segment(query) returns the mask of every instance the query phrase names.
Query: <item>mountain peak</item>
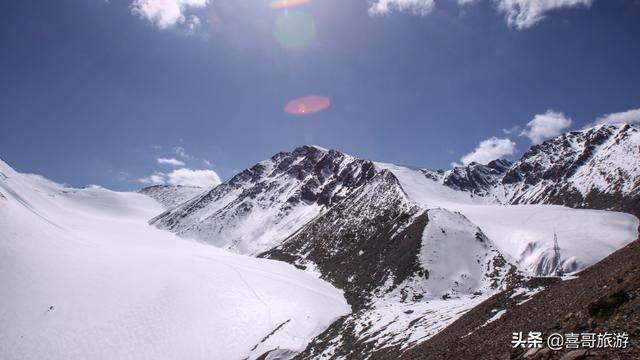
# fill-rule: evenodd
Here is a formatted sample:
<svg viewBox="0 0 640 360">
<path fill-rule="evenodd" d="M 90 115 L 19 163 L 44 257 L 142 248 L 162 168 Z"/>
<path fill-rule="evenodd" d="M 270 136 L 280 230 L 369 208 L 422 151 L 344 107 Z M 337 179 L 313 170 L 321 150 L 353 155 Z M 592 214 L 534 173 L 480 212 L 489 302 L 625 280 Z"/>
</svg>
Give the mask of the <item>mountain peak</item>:
<svg viewBox="0 0 640 360">
<path fill-rule="evenodd" d="M 196 238 L 237 252 L 254 254 L 267 250 L 282 241 L 300 227 L 328 208 L 336 204 L 374 177 L 377 172 L 372 162 L 355 158 L 335 150 L 328 150 L 315 146 L 303 145 L 290 152 L 282 152 L 245 170 L 228 181 L 180 206 L 153 219 L 152 223 L 186 237 Z"/>
<path fill-rule="evenodd" d="M 499 184 L 503 176 L 509 169 L 513 163 L 503 159 L 496 159 L 485 165 L 473 162 L 466 166 L 458 166 L 447 172 L 442 180 L 443 184 L 457 190 L 466 191 L 479 195 L 484 195 L 488 194 L 489 190 Z"/>
<path fill-rule="evenodd" d="M 591 128 L 569 132 L 532 147 L 514 164 L 504 176 L 502 181 L 507 191 L 507 201 L 511 203 L 544 203 L 578 207 L 610 209 L 640 214 L 640 208 L 634 198 L 640 196 L 640 132 L 636 126 L 628 124 L 603 124 Z"/>
</svg>

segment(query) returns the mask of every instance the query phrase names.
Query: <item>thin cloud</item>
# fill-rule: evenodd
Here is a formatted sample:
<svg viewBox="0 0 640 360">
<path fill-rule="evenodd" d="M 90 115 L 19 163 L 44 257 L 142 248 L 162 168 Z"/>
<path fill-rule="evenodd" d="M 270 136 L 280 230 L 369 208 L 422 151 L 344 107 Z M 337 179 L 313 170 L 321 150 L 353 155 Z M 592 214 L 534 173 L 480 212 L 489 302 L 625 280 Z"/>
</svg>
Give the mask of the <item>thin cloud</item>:
<svg viewBox="0 0 640 360">
<path fill-rule="evenodd" d="M 640 124 L 640 108 L 635 109 L 622 112 L 607 114 L 597 119 L 595 125 L 604 124 L 619 124 L 623 123 L 636 124 Z"/>
<path fill-rule="evenodd" d="M 535 115 L 533 120 L 528 123 L 525 128 L 520 134 L 520 136 L 525 136 L 529 138 L 533 144 L 538 144 L 546 140 L 560 135 L 563 131 L 571 126 L 572 120 L 562 113 L 551 110 L 547 110 L 544 114 Z"/>
<path fill-rule="evenodd" d="M 518 29 L 526 29 L 534 26 L 544 19 L 548 13 L 556 10 L 579 7 L 586 8 L 590 7 L 595 0 L 492 0 L 497 10 L 505 15 L 505 20 L 509 26 Z M 375 0 L 369 8 L 370 15 L 383 15 L 396 11 L 400 12 L 402 11 L 422 15 L 426 15 L 432 12 L 436 7 L 435 0 Z M 457 5 L 464 6 L 482 1 L 480 0 L 458 0 Z"/>
<path fill-rule="evenodd" d="M 185 26 L 189 32 L 193 32 L 198 29 L 201 25 L 201 21 L 199 17 L 195 15 L 192 15 L 188 17 L 188 18 L 185 22 Z"/>
<path fill-rule="evenodd" d="M 186 164 L 182 161 L 178 160 L 174 158 L 158 158 L 157 161 L 158 164 L 168 165 L 177 166 L 183 166 Z"/>
<path fill-rule="evenodd" d="M 503 133 L 507 135 L 509 135 L 518 134 L 522 132 L 522 127 L 518 125 L 516 125 L 508 129 L 504 128 L 502 130 Z"/>
<path fill-rule="evenodd" d="M 594 0 L 495 0 L 497 9 L 505 14 L 506 21 L 509 25 L 518 29 L 524 29 L 532 27 L 544 19 L 547 13 L 556 10 L 577 7 L 590 7 Z"/>
<path fill-rule="evenodd" d="M 186 23 L 188 29 L 194 29 L 200 22 L 199 18 L 192 16 L 188 19 L 183 13 L 188 9 L 200 8 L 208 6 L 209 0 L 133 0 L 130 6 L 132 13 L 144 19 L 148 20 L 157 26 L 162 29 L 170 28 L 178 24 Z"/>
<path fill-rule="evenodd" d="M 495 137 L 491 137 L 480 142 L 478 146 L 471 152 L 465 155 L 460 159 L 465 166 L 473 162 L 482 164 L 486 164 L 493 160 L 502 158 L 508 155 L 512 155 L 516 149 L 516 143 L 507 138 L 502 139 Z"/>
<path fill-rule="evenodd" d="M 174 155 L 175 154 L 185 159 L 189 159 L 192 157 L 185 151 L 184 147 L 180 146 L 177 146 L 173 148 Z"/>
<path fill-rule="evenodd" d="M 141 178 L 138 181 L 143 184 L 148 185 L 154 185 L 165 184 L 165 174 L 163 173 L 157 172 L 147 177 Z"/>
</svg>

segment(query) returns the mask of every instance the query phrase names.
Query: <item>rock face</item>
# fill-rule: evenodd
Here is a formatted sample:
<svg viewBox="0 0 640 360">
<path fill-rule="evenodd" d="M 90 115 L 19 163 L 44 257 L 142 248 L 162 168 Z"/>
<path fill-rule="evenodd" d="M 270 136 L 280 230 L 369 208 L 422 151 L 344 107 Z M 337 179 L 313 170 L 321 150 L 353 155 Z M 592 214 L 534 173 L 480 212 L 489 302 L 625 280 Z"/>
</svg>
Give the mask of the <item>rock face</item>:
<svg viewBox="0 0 640 360">
<path fill-rule="evenodd" d="M 347 259 L 337 263 L 330 257 L 314 257 L 314 246 L 322 247 L 323 243 L 335 244 L 339 234 L 325 242 L 319 238 L 301 234 L 313 228 L 304 229 L 272 254 L 282 255 L 293 244 L 307 240 L 311 242 L 295 262 L 304 263 L 313 258 L 318 269 L 330 280 L 345 290 L 345 295 L 355 311 L 339 321 L 313 341 L 296 359 L 365 359 L 377 349 L 389 346 L 410 347 L 432 336 L 484 298 L 517 277 L 514 266 L 508 263 L 488 238 L 462 215 L 441 209 L 418 212 L 402 220 L 399 229 L 388 228 L 379 235 L 380 229 L 359 237 L 355 221 L 352 225 L 344 222 L 335 225 L 356 236 L 347 238 L 357 245 L 348 251 L 337 251 L 337 258 Z M 334 219 L 331 215 L 324 224 L 331 224 Z M 377 229 L 373 224 L 369 229 Z"/>
<path fill-rule="evenodd" d="M 486 165 L 479 164 L 475 162 L 463 167 L 457 167 L 446 173 L 443 179 L 443 184 L 454 189 L 464 191 L 470 192 L 477 195 L 484 196 L 489 194 L 490 190 L 499 185 L 504 175 L 510 168 L 512 163 L 506 160 L 497 159 L 490 162 Z"/>
<path fill-rule="evenodd" d="M 508 291 L 497 294 L 477 306 L 436 336 L 408 351 L 397 348 L 386 348 L 374 354 L 373 359 L 405 359 L 409 360 L 428 359 L 519 359 L 523 358 L 540 359 L 563 359 L 573 352 L 570 348 L 552 352 L 544 343 L 540 351 L 547 356 L 527 356 L 528 348 L 512 347 L 510 341 L 513 332 L 526 334 L 530 331 L 542 332 L 546 338 L 549 334 L 592 333 L 609 334 L 625 332 L 630 342 L 623 348 L 604 348 L 590 349 L 589 359 L 640 359 L 640 348 L 637 343 L 640 332 L 640 267 L 638 263 L 640 256 L 640 241 L 636 240 L 579 274 L 576 278 L 563 281 L 550 278 L 534 278 Z M 488 323 L 499 310 L 504 314 L 497 319 Z"/>
<path fill-rule="evenodd" d="M 622 210 L 639 215 L 640 169 L 640 136 L 637 127 L 626 125 L 607 125 L 566 134 L 533 147 L 516 163 L 497 159 L 486 165 L 474 163 L 445 172 L 376 163 L 314 146 L 302 146 L 290 152 L 280 153 L 242 172 L 226 182 L 160 214 L 150 222 L 160 228 L 240 253 L 285 261 L 329 281 L 342 290 L 353 310 L 318 337 L 297 358 L 363 359 L 384 347 L 404 350 L 428 339 L 489 297 L 521 277 L 517 266 L 529 265 L 513 259 L 530 253 L 539 274 L 546 274 L 561 265 L 566 272 L 583 268 L 582 257 L 564 256 L 574 250 L 566 242 L 570 237 L 562 237 L 563 255 L 560 261 L 542 238 L 554 238 L 551 223 L 559 217 L 563 227 L 576 225 L 575 218 L 603 221 L 598 211 L 575 214 L 575 210 L 544 206 L 521 208 L 510 204 L 558 204 L 574 207 Z M 615 250 L 590 234 L 589 247 L 598 259 L 586 259 L 590 265 Z M 619 217 L 619 226 L 628 226 L 632 221 Z"/>
<path fill-rule="evenodd" d="M 373 290 L 380 287 L 393 275 L 393 284 L 397 285 L 408 277 L 419 271 L 418 256 L 422 234 L 427 222 L 427 216 L 416 206 L 410 202 L 393 174 L 388 171 L 382 171 L 366 184 L 327 212 L 307 224 L 277 247 L 261 255 L 263 257 L 283 260 L 294 263 L 302 267 L 314 266 L 323 276 L 344 290 L 346 296 L 352 305 L 359 308 L 371 297 Z"/>
<path fill-rule="evenodd" d="M 524 154 L 522 158 L 511 167 L 502 179 L 506 195 L 506 201 L 513 204 L 547 203 L 579 208 L 611 209 L 640 215 L 640 129 L 631 125 L 602 125 L 591 129 L 567 133 L 538 145 L 534 146 Z"/>
<path fill-rule="evenodd" d="M 163 200 L 170 209 L 152 220 L 152 224 L 182 236 L 198 239 L 239 253 L 256 255 L 275 248 L 287 238 L 370 182 L 384 170 L 370 161 L 358 159 L 334 150 L 328 150 L 313 146 L 302 146 L 291 152 L 280 153 L 245 170 L 228 181 L 174 208 L 185 189 L 161 187 L 148 188 L 142 191 Z M 512 164 L 503 160 L 495 160 L 486 165 L 475 163 L 446 172 L 416 169 L 433 183 L 430 196 L 443 197 L 471 194 L 481 202 L 497 204 L 554 204 L 577 208 L 609 209 L 632 213 L 640 217 L 640 131 L 633 125 L 603 125 L 590 129 L 568 133 L 533 147 L 518 161 Z M 177 191 L 176 201 L 168 200 L 171 191 Z M 384 198 L 387 194 L 377 194 Z"/>
<path fill-rule="evenodd" d="M 270 249 L 327 209 L 339 202 L 356 189 L 375 176 L 376 172 L 371 162 L 354 158 L 334 150 L 327 150 L 312 146 L 302 146 L 291 152 L 277 154 L 270 159 L 259 163 L 237 175 L 228 181 L 172 210 L 166 212 L 153 219 L 151 223 L 161 228 L 175 232 L 179 235 L 198 239 L 235 252 L 254 255 Z"/>
<path fill-rule="evenodd" d="M 631 213 L 640 217 L 640 131 L 637 126 L 628 124 L 614 125 L 609 124 L 578 131 L 570 132 L 531 147 L 519 160 L 512 164 L 504 160 L 495 160 L 486 165 L 473 163 L 463 167 L 457 167 L 445 173 L 441 183 L 453 189 L 467 192 L 484 197 L 490 201 L 505 204 L 545 204 L 562 205 L 575 208 L 605 209 Z"/>
</svg>

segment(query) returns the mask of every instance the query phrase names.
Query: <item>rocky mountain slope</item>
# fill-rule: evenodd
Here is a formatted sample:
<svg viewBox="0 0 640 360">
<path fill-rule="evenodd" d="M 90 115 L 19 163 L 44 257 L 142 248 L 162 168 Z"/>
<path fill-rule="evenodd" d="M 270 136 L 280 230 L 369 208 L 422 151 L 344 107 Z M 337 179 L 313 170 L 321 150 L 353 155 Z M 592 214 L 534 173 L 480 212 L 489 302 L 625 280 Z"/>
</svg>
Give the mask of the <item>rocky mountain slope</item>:
<svg viewBox="0 0 640 360">
<path fill-rule="evenodd" d="M 571 132 L 533 147 L 523 155 L 522 159 L 515 163 L 505 175 L 502 180 L 505 190 L 505 201 L 515 204 L 545 203 L 584 208 L 608 209 L 632 213 L 640 216 L 640 130 L 634 125 L 602 125 L 597 127 L 581 131 Z"/>
<path fill-rule="evenodd" d="M 353 191 L 375 176 L 374 166 L 371 162 L 354 158 L 342 153 L 313 146 L 304 146 L 287 153 L 280 153 L 240 173 L 228 181 L 189 201 L 154 218 L 151 223 L 159 227 L 176 233 L 181 236 L 202 240 L 219 247 L 243 254 L 257 254 L 273 248 L 282 240 L 296 231 L 323 211 L 338 203 Z"/>
<path fill-rule="evenodd" d="M 634 244 L 619 255 L 579 274 L 576 280 L 556 281 L 528 277 L 582 271 L 637 238 L 638 220 L 634 215 L 593 209 L 624 210 L 637 214 L 640 138 L 638 128 L 630 125 L 605 125 L 563 135 L 533 147 L 514 164 L 498 160 L 486 165 L 473 164 L 446 172 L 377 163 L 313 146 L 303 146 L 259 163 L 211 190 L 162 186 L 143 189 L 138 193 L 119 193 L 100 188 L 71 189 L 34 175 L 19 174 L 0 161 L 0 279 L 11 292 L 0 293 L 0 357 L 12 358 L 24 353 L 29 358 L 122 358 L 134 353 L 147 358 L 360 359 L 386 356 L 420 358 L 425 354 L 477 356 L 480 342 L 500 346 L 502 332 L 526 324 L 542 327 L 554 318 L 553 329 L 604 329 L 634 320 L 637 288 Z M 517 357 L 523 354 L 498 350 L 497 354 Z M 566 314 L 565 301 L 577 309 Z M 459 351 L 451 349 L 458 341 L 464 345 Z M 174 235 L 202 241 L 187 241 Z"/>
<path fill-rule="evenodd" d="M 355 312 L 343 318 L 314 340 L 297 359 L 333 358 L 338 359 L 366 359 L 374 350 L 387 346 L 410 347 L 432 336 L 462 314 L 519 276 L 513 265 L 508 263 L 488 238 L 462 215 L 437 208 L 415 215 L 410 225 L 400 226 L 396 231 L 383 231 L 381 236 L 375 231 L 347 238 L 356 247 L 345 251 L 334 249 L 338 262 L 332 257 L 314 256 L 314 250 L 299 255 L 298 262 L 311 263 L 329 280 L 345 289 L 345 294 Z M 295 244 L 308 243 L 307 248 L 323 247 L 326 242 L 310 233 L 314 227 L 335 224 L 346 232 L 357 233 L 358 227 L 335 223 L 329 213 L 327 219 L 321 220 L 290 239 L 275 254 L 297 249 Z M 327 242 L 334 245 L 342 236 L 337 234 Z"/>
<path fill-rule="evenodd" d="M 483 196 L 493 201 L 505 204 L 553 204 L 576 208 L 607 209 L 631 213 L 640 217 L 640 131 L 636 125 L 613 125 L 609 124 L 578 131 L 570 132 L 532 147 L 523 155 L 521 159 L 510 165 L 503 161 L 493 161 L 487 165 L 471 164 L 465 167 L 457 167 L 447 173 L 442 181 L 445 186 Z"/>
<path fill-rule="evenodd" d="M 139 193 L 149 196 L 159 202 L 166 209 L 171 209 L 186 202 L 187 201 L 207 191 L 207 189 L 198 187 L 175 185 L 152 185 L 139 190 Z"/>
<path fill-rule="evenodd" d="M 475 162 L 463 167 L 459 166 L 455 167 L 451 170 L 446 172 L 442 179 L 442 183 L 447 186 L 454 189 L 469 192 L 477 195 L 484 196 L 489 195 L 492 189 L 499 185 L 506 172 L 510 169 L 513 164 L 506 160 L 498 159 L 490 162 L 486 165 L 475 163 Z"/>
<path fill-rule="evenodd" d="M 638 359 L 640 355 L 640 315 L 638 311 L 640 304 L 640 239 L 617 251 L 595 265 L 579 273 L 575 277 L 563 281 L 556 278 L 534 279 L 522 283 L 508 291 L 496 295 L 478 305 L 450 326 L 426 342 L 407 351 L 394 347 L 381 350 L 374 355 L 375 359 L 498 359 Z M 554 352 L 545 344 L 537 349 L 513 347 L 511 341 L 513 331 L 526 333 L 530 331 L 542 332 L 545 338 L 552 333 L 566 334 L 597 333 L 627 333 L 629 342 L 625 348 L 564 349 Z"/>
<path fill-rule="evenodd" d="M 622 126 L 603 126 L 567 134 L 533 148 L 514 164 L 499 159 L 487 165 L 473 164 L 446 172 L 369 162 L 336 151 L 305 145 L 291 152 L 281 153 L 248 169 L 221 185 L 154 218 L 150 223 L 186 237 L 195 238 L 236 252 L 285 261 L 327 280 L 344 291 L 355 312 L 342 318 L 314 340 L 297 358 L 363 359 L 386 347 L 406 349 L 430 338 L 475 306 L 527 275 L 573 272 L 588 267 L 635 238 L 638 220 L 630 215 L 590 210 L 577 210 L 560 206 L 518 204 L 563 204 L 577 207 L 616 208 L 602 203 L 568 202 L 575 195 L 571 189 L 563 199 L 546 196 L 557 186 L 588 192 L 601 184 L 601 178 L 618 183 L 617 187 L 600 188 L 605 193 L 622 197 L 624 203 L 637 189 L 638 170 L 625 164 L 616 165 L 622 151 L 634 152 L 637 140 L 637 128 Z M 560 239 L 561 255 L 558 260 L 554 251 L 554 235 Z M 530 164 L 536 171 L 527 170 Z"/>
</svg>

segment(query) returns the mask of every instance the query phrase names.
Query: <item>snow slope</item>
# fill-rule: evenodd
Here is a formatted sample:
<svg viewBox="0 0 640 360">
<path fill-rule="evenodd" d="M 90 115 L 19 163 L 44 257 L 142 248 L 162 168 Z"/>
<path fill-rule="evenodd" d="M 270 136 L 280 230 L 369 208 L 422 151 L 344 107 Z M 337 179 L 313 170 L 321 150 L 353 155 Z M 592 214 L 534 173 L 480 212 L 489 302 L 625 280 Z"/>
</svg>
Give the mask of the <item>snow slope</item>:
<svg viewBox="0 0 640 360">
<path fill-rule="evenodd" d="M 460 214 L 454 213 L 441 209 L 433 209 L 428 212 L 429 221 L 423 234 L 419 259 L 421 264 L 429 273 L 427 279 L 421 279 L 421 293 L 425 294 L 428 299 L 448 297 L 464 294 L 470 295 L 479 292 L 487 292 L 496 287 L 505 274 L 497 274 L 501 272 L 494 265 L 504 259 L 492 241 L 486 237 L 478 227 L 473 225 L 469 220 Z"/>
<path fill-rule="evenodd" d="M 154 199 L 163 205 L 166 210 L 171 209 L 186 202 L 187 201 L 209 190 L 208 188 L 195 187 L 191 186 L 173 185 L 152 185 L 138 190 L 139 193 L 146 195 Z"/>
<path fill-rule="evenodd" d="M 277 347 L 299 351 L 338 317 L 351 311 L 340 291 L 327 283 L 284 263 L 235 255 L 197 242 L 182 239 L 148 225 L 147 220 L 162 211 L 161 205 L 148 197 L 137 193 L 118 193 L 99 188 L 69 189 L 37 176 L 18 174 L 0 160 L 0 325 L 0 359 L 233 359 L 254 358 Z"/>
<path fill-rule="evenodd" d="M 429 178 L 420 170 L 390 164 L 376 163 L 377 168 L 389 170 L 395 174 L 409 198 L 425 208 L 442 208 L 463 213 L 473 224 L 478 226 L 497 246 L 506 255 L 517 264 L 521 270 L 534 274 L 538 265 L 552 255 L 554 231 L 558 236 L 564 269 L 568 272 L 584 269 L 637 238 L 638 219 L 633 215 L 608 211 L 573 209 L 561 206 L 543 205 L 507 205 L 493 204 L 490 198 L 474 196 L 468 192 L 455 190 L 441 184 L 438 179 Z"/>
</svg>

